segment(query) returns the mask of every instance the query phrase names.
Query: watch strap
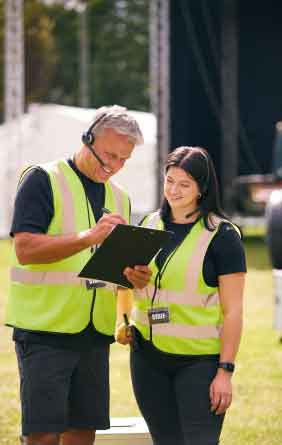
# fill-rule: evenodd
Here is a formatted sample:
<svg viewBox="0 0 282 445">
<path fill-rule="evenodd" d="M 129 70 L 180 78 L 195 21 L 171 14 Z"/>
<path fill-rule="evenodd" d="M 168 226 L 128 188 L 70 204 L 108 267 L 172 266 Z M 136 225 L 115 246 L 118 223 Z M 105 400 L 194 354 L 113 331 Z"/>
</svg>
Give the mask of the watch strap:
<svg viewBox="0 0 282 445">
<path fill-rule="evenodd" d="M 235 369 L 235 367 L 234 363 L 228 362 L 219 362 L 218 367 L 219 368 L 223 369 L 228 372 L 233 373 Z"/>
</svg>

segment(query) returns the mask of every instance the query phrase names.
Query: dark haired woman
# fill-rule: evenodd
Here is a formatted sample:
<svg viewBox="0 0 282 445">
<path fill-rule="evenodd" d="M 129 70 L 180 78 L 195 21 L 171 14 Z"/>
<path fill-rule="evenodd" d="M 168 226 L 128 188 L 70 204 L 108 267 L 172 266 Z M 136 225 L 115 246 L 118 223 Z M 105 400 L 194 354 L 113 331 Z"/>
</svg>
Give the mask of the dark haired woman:
<svg viewBox="0 0 282 445">
<path fill-rule="evenodd" d="M 139 345 L 131 353 L 131 370 L 134 393 L 141 412 L 147 423 L 155 445 L 218 445 L 225 412 L 231 403 L 232 395 L 231 379 L 241 336 L 242 322 L 242 301 L 246 268 L 245 257 L 239 230 L 226 219 L 220 207 L 217 180 L 213 164 L 206 150 L 199 147 L 179 147 L 168 156 L 165 170 L 164 197 L 161 209 L 145 218 L 141 224 L 148 227 L 174 231 L 174 237 L 149 265 L 153 271 L 151 282 L 145 289 L 134 291 L 134 308 L 131 317 L 135 325 L 135 344 Z M 125 327 L 121 324 L 117 329 L 117 342 L 126 343 L 132 339 L 125 336 Z M 118 307 L 120 314 L 124 308 Z"/>
</svg>

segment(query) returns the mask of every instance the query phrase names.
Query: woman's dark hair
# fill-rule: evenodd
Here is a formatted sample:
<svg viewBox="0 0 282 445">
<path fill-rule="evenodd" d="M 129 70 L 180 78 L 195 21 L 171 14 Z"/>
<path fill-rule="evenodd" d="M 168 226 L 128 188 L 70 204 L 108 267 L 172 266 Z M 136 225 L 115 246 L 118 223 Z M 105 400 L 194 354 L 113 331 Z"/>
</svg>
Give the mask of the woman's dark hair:
<svg viewBox="0 0 282 445">
<path fill-rule="evenodd" d="M 198 147 L 189 147 L 183 146 L 177 148 L 169 154 L 165 167 L 165 173 L 167 173 L 170 167 L 178 167 L 182 169 L 194 179 L 198 185 L 200 193 L 198 204 L 200 213 L 203 218 L 205 226 L 208 230 L 215 230 L 214 226 L 209 218 L 209 214 L 212 213 L 222 218 L 226 218 L 226 216 L 221 208 L 219 194 L 218 182 L 213 162 L 208 153 L 204 148 Z M 170 217 L 171 210 L 168 201 L 164 197 L 160 210 L 160 214 L 162 218 L 166 219 Z"/>
</svg>

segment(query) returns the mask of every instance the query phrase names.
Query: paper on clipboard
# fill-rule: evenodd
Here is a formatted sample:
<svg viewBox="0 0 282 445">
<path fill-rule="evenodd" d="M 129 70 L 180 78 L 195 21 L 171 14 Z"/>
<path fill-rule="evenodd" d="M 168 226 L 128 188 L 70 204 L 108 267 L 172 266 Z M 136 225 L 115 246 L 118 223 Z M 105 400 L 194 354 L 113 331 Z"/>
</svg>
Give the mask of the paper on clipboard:
<svg viewBox="0 0 282 445">
<path fill-rule="evenodd" d="M 132 285 L 122 273 L 127 266 L 132 267 L 136 265 L 148 265 L 153 258 L 158 252 L 173 236 L 173 232 L 148 228 L 139 226 L 126 225 L 118 224 L 96 251 L 80 272 L 78 276 L 83 278 L 94 279 L 113 283 L 132 288 Z"/>
</svg>

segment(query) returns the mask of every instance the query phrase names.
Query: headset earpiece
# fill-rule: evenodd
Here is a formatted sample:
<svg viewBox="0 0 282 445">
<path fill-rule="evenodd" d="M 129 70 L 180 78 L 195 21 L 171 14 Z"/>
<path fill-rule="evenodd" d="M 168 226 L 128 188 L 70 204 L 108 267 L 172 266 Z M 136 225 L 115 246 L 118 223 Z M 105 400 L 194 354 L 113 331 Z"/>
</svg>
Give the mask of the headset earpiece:
<svg viewBox="0 0 282 445">
<path fill-rule="evenodd" d="M 83 133 L 82 136 L 82 142 L 86 145 L 93 145 L 95 140 L 95 139 L 91 131 L 87 130 L 89 131 Z"/>
<path fill-rule="evenodd" d="M 94 121 L 87 131 L 82 134 L 82 141 L 85 145 L 90 146 L 88 145 L 92 146 L 93 145 L 95 141 L 95 137 L 92 131 L 97 124 L 101 121 L 103 120 L 103 119 L 107 114 L 108 113 L 103 113 L 99 118 Z"/>
</svg>

